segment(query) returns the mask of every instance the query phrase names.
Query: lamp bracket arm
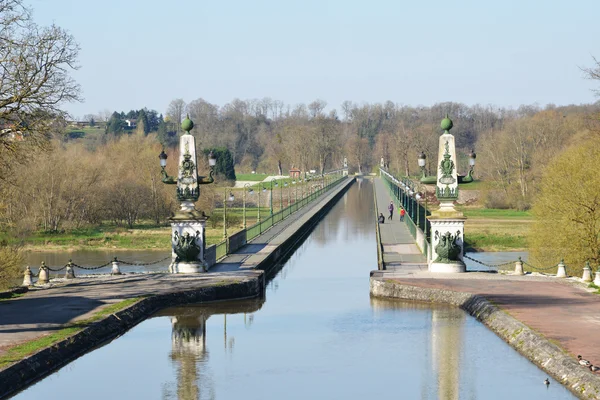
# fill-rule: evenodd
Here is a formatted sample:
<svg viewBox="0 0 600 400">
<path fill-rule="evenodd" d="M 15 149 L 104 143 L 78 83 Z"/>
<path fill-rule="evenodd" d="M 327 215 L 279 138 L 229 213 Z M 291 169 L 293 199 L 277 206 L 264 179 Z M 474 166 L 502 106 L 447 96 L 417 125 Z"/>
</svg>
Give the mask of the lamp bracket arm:
<svg viewBox="0 0 600 400">
<path fill-rule="evenodd" d="M 163 167 L 161 171 L 162 178 L 162 182 L 166 184 L 177 184 L 177 179 L 168 175 Z"/>
<path fill-rule="evenodd" d="M 208 179 L 205 179 L 208 177 L 202 176 L 198 176 L 198 184 L 209 184 L 214 182 L 214 177 L 213 175 L 214 171 L 211 167 L 209 174 Z"/>
</svg>

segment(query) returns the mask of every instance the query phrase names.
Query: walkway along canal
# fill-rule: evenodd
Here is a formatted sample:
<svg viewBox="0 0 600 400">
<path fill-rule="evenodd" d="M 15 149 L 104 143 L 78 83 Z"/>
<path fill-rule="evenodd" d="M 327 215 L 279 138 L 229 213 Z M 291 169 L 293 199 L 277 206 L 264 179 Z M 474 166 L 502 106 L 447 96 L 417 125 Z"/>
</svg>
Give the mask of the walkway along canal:
<svg viewBox="0 0 600 400">
<path fill-rule="evenodd" d="M 458 308 L 392 300 L 370 298 L 367 274 L 376 267 L 376 255 L 372 182 L 360 179 L 334 207 L 267 285 L 265 299 L 231 303 L 219 303 L 166 309 L 138 325 L 118 339 L 82 357 L 13 397 L 19 399 L 58 398 L 62 400 L 85 398 L 89 400 L 102 399 L 316 399 L 567 399 L 573 397 L 564 387 L 552 380 L 548 388 L 542 383 L 547 376 L 481 324 Z"/>
</svg>

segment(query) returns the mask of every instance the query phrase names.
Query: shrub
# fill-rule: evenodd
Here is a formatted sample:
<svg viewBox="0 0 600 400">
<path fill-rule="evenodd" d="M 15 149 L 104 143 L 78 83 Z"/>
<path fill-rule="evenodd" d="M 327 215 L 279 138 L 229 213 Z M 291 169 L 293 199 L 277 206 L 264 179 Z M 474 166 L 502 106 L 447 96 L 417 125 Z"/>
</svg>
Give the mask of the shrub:
<svg viewBox="0 0 600 400">
<path fill-rule="evenodd" d="M 22 274 L 21 270 L 23 261 L 23 256 L 20 247 L 7 245 L 5 241 L 0 244 L 0 289 L 5 289 L 15 285 Z"/>
<path fill-rule="evenodd" d="M 484 205 L 486 208 L 499 209 L 507 209 L 511 208 L 509 199 L 508 199 L 506 194 L 501 191 L 495 190 L 490 190 L 485 194 L 484 201 Z"/>
</svg>

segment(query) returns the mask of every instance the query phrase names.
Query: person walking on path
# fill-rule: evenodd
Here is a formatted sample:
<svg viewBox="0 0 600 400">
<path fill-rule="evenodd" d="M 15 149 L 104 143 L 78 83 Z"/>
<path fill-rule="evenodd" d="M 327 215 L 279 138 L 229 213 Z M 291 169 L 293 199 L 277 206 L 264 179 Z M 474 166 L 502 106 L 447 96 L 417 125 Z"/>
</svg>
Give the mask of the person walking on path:
<svg viewBox="0 0 600 400">
<path fill-rule="evenodd" d="M 404 219 L 405 213 L 406 213 L 404 208 L 401 207 L 400 210 L 400 221 L 402 222 Z"/>
<path fill-rule="evenodd" d="M 390 203 L 388 207 L 389 215 L 388 219 L 391 220 L 392 220 L 394 210 L 394 206 L 393 201 L 390 201 Z"/>
<path fill-rule="evenodd" d="M 383 214 L 384 213 L 380 213 L 379 217 L 378 218 L 378 222 L 381 224 L 385 223 L 385 218 Z"/>
</svg>

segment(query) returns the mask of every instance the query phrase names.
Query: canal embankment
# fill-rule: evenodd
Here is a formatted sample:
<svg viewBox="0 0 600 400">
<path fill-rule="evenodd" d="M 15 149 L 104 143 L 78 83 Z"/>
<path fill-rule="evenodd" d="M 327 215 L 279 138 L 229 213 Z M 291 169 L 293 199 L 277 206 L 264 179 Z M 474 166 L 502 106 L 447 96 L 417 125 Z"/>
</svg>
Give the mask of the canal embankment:
<svg viewBox="0 0 600 400">
<path fill-rule="evenodd" d="M 46 285 L 34 287 L 22 296 L 0 302 L 0 398 L 16 391 L 41 378 L 90 350 L 120 335 L 162 308 L 186 304 L 262 297 L 265 287 L 265 275 L 262 270 L 269 271 L 288 256 L 354 182 L 354 178 L 348 178 L 326 193 L 311 205 L 275 225 L 216 264 L 206 274 L 171 274 L 163 273 L 111 275 L 86 275 L 72 280 L 56 279 Z M 35 341 L 66 329 L 73 329 L 72 334 L 39 348 L 35 348 Z M 123 309 L 99 317 L 103 309 L 117 305 L 127 299 L 135 301 Z M 31 351 L 21 358 L 11 359 L 10 354 L 22 354 L 12 352 L 16 347 L 25 348 L 33 344 Z M 231 257 L 238 257 L 241 262 L 231 262 Z M 234 264 L 239 268 L 230 268 Z"/>
<path fill-rule="evenodd" d="M 600 399 L 600 377 L 578 363 L 575 357 L 580 354 L 593 364 L 600 364 L 600 349 L 595 345 L 597 341 L 598 316 L 600 312 L 600 298 L 581 284 L 563 279 L 545 276 L 516 276 L 479 272 L 445 275 L 414 271 L 396 272 L 375 271 L 371 272 L 370 291 L 372 297 L 391 298 L 431 303 L 450 304 L 461 308 L 481 322 L 520 353 L 567 387 L 573 393 L 581 399 Z"/>
</svg>

